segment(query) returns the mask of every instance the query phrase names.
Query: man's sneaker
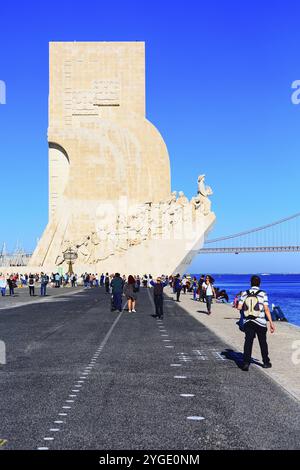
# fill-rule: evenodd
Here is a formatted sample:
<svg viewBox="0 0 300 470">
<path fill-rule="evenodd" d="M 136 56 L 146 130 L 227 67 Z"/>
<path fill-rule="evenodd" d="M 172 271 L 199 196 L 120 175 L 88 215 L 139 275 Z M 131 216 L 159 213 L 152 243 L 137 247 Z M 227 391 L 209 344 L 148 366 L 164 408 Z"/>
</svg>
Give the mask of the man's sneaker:
<svg viewBox="0 0 300 470">
<path fill-rule="evenodd" d="M 241 370 L 246 371 L 250 370 L 249 369 L 249 365 L 251 364 L 247 363 L 243 363 L 241 367 Z"/>
<path fill-rule="evenodd" d="M 262 367 L 266 369 L 273 367 L 272 366 L 271 362 L 267 362 L 269 363 L 263 363 Z"/>
<path fill-rule="evenodd" d="M 136 313 L 136 310 L 134 309 L 132 309 L 132 312 Z"/>
<path fill-rule="evenodd" d="M 131 311 L 133 310 L 128 310 L 129 313 L 133 312 Z"/>
</svg>

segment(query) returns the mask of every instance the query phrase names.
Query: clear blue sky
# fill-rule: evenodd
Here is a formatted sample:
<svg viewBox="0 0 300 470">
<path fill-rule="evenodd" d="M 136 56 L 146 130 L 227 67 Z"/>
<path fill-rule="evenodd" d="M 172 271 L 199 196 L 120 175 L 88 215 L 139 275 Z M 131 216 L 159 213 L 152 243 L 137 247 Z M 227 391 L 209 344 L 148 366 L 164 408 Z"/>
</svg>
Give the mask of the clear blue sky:
<svg viewBox="0 0 300 470">
<path fill-rule="evenodd" d="M 160 130 L 168 146 L 172 171 L 172 189 L 183 190 L 189 197 L 195 193 L 198 173 L 206 173 L 208 182 L 214 189 L 213 204 L 218 220 L 213 233 L 215 237 L 257 226 L 299 211 L 300 140 L 299 135 L 300 107 L 291 103 L 291 83 L 300 78 L 300 5 L 293 1 L 272 2 L 229 0 L 205 1 L 187 0 L 183 2 L 164 0 L 122 0 L 73 2 L 53 0 L 49 3 L 21 2 L 4 2 L 0 7 L 0 79 L 7 83 L 7 105 L 0 105 L 1 193 L 2 197 L 0 243 L 5 240 L 11 250 L 19 238 L 26 249 L 34 249 L 36 237 L 41 235 L 48 219 L 47 168 L 48 41 L 112 41 L 141 40 L 146 42 L 147 88 L 147 116 Z M 267 255 L 215 256 L 199 258 L 193 263 L 193 271 L 231 272 L 252 271 L 299 271 L 299 255 Z"/>
</svg>

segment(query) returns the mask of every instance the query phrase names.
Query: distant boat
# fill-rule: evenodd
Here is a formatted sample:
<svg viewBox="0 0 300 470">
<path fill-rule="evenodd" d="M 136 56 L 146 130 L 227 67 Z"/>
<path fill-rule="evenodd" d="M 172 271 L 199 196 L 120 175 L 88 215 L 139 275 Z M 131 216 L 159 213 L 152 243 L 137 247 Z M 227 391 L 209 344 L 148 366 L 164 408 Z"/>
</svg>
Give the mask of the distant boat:
<svg viewBox="0 0 300 470">
<path fill-rule="evenodd" d="M 269 276 L 272 274 L 268 273 L 262 273 L 261 276 Z"/>
</svg>

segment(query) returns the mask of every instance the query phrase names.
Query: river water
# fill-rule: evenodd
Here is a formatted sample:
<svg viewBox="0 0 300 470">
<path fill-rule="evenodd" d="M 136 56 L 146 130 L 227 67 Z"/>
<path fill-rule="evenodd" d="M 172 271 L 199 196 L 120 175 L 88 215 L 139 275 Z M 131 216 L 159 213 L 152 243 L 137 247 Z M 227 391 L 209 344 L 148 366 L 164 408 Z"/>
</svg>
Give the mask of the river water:
<svg viewBox="0 0 300 470">
<path fill-rule="evenodd" d="M 289 322 L 294 324 L 300 326 L 300 274 L 267 274 L 265 273 L 261 275 L 261 289 L 266 291 L 269 297 L 269 304 L 271 309 L 272 303 L 281 307 L 281 308 Z M 217 287 L 226 289 L 231 302 L 234 298 L 236 293 L 249 288 L 251 275 L 246 275 L 242 274 L 238 275 L 232 274 L 211 274 L 215 281 L 215 286 Z M 199 275 L 196 275 L 198 280 Z"/>
</svg>

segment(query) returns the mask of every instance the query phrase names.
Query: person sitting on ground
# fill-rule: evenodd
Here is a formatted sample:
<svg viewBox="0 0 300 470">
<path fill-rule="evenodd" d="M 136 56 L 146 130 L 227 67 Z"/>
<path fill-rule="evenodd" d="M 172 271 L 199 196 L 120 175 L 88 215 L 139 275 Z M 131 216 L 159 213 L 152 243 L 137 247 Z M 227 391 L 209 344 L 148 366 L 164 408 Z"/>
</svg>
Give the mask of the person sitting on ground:
<svg viewBox="0 0 300 470">
<path fill-rule="evenodd" d="M 242 292 L 240 292 L 236 294 L 233 301 L 233 308 L 238 308 L 238 304 L 241 296 L 242 294 Z"/>
<path fill-rule="evenodd" d="M 228 303 L 229 302 L 229 298 L 227 293 L 225 289 L 221 290 L 218 290 L 217 296 L 216 297 L 218 302 L 224 303 Z"/>
</svg>

